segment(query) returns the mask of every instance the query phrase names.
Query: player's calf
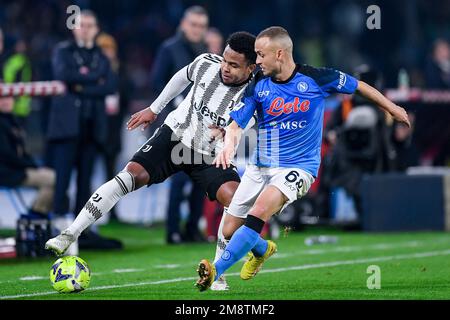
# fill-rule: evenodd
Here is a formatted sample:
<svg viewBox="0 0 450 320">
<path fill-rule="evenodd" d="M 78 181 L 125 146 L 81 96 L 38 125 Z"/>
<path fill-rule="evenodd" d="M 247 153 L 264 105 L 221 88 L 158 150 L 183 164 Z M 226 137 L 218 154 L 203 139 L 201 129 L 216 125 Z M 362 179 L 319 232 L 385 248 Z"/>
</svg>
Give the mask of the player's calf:
<svg viewBox="0 0 450 320">
<path fill-rule="evenodd" d="M 97 189 L 88 201 L 75 220 L 67 229 L 62 231 L 60 235 L 47 241 L 45 248 L 53 251 L 58 255 L 62 255 L 73 242 L 76 241 L 81 233 L 106 213 L 110 211 L 113 206 L 123 197 L 136 189 L 136 176 L 128 171 L 120 171 L 114 178 L 107 182 Z"/>
</svg>

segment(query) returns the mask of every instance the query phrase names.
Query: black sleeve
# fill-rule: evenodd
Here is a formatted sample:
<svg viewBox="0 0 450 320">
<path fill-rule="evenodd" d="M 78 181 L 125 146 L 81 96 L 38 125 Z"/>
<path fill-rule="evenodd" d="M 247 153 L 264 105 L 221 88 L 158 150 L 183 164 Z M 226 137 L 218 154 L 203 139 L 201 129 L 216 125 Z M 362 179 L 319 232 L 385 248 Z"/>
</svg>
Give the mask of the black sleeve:
<svg viewBox="0 0 450 320">
<path fill-rule="evenodd" d="M 439 69 L 432 60 L 428 60 L 425 69 L 425 73 L 426 87 L 432 89 L 440 89 L 443 87 L 441 77 L 441 73 Z"/>
<path fill-rule="evenodd" d="M 163 90 L 166 84 L 170 78 L 171 64 L 172 64 L 170 51 L 167 46 L 162 46 L 158 51 L 155 59 L 153 65 L 151 75 L 151 85 L 153 89 L 158 94 Z"/>
<path fill-rule="evenodd" d="M 23 157 L 19 157 L 16 151 L 11 146 L 10 140 L 8 138 L 9 133 L 7 128 L 0 126 L 0 162 L 3 164 L 12 168 L 24 169 L 28 167 L 36 167 L 34 162 L 27 154 Z"/>
<path fill-rule="evenodd" d="M 119 80 L 118 75 L 109 67 L 109 63 L 108 61 L 104 62 L 108 64 L 107 70 L 108 68 L 108 72 L 105 77 L 100 83 L 96 84 L 92 84 L 82 85 L 82 89 L 79 93 L 84 96 L 95 97 L 100 97 L 109 95 L 114 93 L 118 91 Z"/>
<path fill-rule="evenodd" d="M 94 70 L 85 75 L 80 73 L 74 64 L 70 63 L 70 52 L 66 46 L 58 46 L 54 51 L 52 57 L 52 68 L 55 81 L 56 80 L 64 81 L 68 84 L 88 84 L 97 82 L 101 75 L 104 70 Z"/>
<path fill-rule="evenodd" d="M 342 104 L 340 105 L 332 111 L 325 129 L 325 132 L 338 129 L 343 125 L 342 112 Z"/>
</svg>

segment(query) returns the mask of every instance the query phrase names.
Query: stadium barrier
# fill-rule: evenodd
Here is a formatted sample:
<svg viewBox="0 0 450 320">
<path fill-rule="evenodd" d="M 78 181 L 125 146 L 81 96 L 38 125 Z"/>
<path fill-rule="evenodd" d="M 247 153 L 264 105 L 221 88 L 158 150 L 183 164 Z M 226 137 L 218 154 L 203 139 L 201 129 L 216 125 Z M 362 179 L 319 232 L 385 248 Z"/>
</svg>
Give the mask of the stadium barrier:
<svg viewBox="0 0 450 320">
<path fill-rule="evenodd" d="M 25 96 L 23 95 L 36 97 L 43 96 L 50 96 L 61 95 L 66 93 L 66 87 L 64 83 L 60 81 L 33 81 L 35 82 L 30 82 L 4 83 L 0 84 L 0 97 L 8 97 Z"/>
<path fill-rule="evenodd" d="M 362 180 L 362 201 L 363 211 L 362 218 L 363 230 L 379 232 L 392 231 L 450 231 L 450 169 L 445 169 L 438 172 L 439 168 L 429 168 L 428 172 L 409 174 L 382 174 L 367 176 Z"/>
</svg>

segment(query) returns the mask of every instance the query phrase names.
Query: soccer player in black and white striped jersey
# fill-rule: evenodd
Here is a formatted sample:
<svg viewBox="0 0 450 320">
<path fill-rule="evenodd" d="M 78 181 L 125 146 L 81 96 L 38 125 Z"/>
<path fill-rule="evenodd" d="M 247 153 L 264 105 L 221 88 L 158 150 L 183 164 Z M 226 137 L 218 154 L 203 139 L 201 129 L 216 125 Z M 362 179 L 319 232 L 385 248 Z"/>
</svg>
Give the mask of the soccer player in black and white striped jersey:
<svg viewBox="0 0 450 320">
<path fill-rule="evenodd" d="M 98 188 L 72 224 L 58 236 L 48 241 L 46 247 L 61 256 L 78 237 L 80 233 L 109 211 L 125 195 L 144 186 L 162 182 L 176 172 L 184 171 L 196 182 L 201 185 L 211 200 L 216 200 L 225 207 L 219 230 L 216 254 L 216 260 L 220 258 L 227 243 L 233 232 L 243 224 L 245 220 L 227 214 L 227 209 L 240 181 L 235 165 L 224 171 L 211 164 L 214 158 L 223 149 L 223 141 L 219 137 L 223 129 L 230 121 L 229 112 L 241 106 L 241 100 L 247 87 L 251 86 L 255 68 L 256 56 L 254 49 L 255 37 L 247 32 L 237 32 L 230 36 L 222 56 L 209 53 L 200 55 L 191 63 L 177 72 L 168 83 L 156 100 L 147 108 L 133 115 L 128 123 L 128 129 L 132 130 L 140 126 L 144 129 L 155 120 L 157 116 L 168 103 L 192 84 L 190 91 L 184 100 L 167 117 L 164 123 L 155 133 L 135 154 L 125 168 L 112 179 Z M 219 290 L 228 289 L 225 279 L 221 277 L 212 288 Z M 247 126 L 253 126 L 254 121 Z"/>
</svg>

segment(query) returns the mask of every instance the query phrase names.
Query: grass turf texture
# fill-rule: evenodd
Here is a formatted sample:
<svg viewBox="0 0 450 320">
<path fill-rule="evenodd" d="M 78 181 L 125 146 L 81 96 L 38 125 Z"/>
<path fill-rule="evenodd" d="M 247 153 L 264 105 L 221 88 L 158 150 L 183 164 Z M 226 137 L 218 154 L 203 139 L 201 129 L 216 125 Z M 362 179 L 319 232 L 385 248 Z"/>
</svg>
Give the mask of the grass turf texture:
<svg viewBox="0 0 450 320">
<path fill-rule="evenodd" d="M 238 277 L 242 261 L 229 270 L 227 279 L 232 290 L 225 292 L 210 291 L 199 293 L 193 285 L 196 279 L 196 266 L 201 258 L 212 258 L 215 251 L 215 244 L 196 244 L 169 246 L 164 243 L 164 230 L 160 228 L 145 228 L 116 224 L 100 227 L 103 235 L 123 239 L 126 250 L 105 252 L 83 251 L 78 255 L 89 264 L 93 273 L 89 289 L 81 293 L 71 294 L 58 294 L 52 290 L 48 276 L 49 270 L 56 257 L 51 257 L 27 260 L 0 260 L 0 298 L 31 299 L 184 299 L 192 300 L 199 299 L 264 299 L 450 299 L 450 234 L 441 232 L 372 234 L 368 233 L 344 233 L 337 231 L 312 230 L 292 233 L 277 240 L 278 252 L 266 262 L 261 273 L 252 280 L 244 281 Z M 339 237 L 338 243 L 304 246 L 305 237 L 320 233 L 334 234 Z M 368 265 L 378 265 L 381 270 L 381 290 L 371 290 L 367 289 Z M 24 276 L 35 280 L 21 280 Z"/>
</svg>

